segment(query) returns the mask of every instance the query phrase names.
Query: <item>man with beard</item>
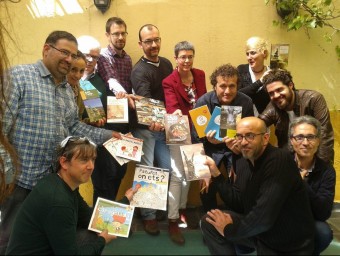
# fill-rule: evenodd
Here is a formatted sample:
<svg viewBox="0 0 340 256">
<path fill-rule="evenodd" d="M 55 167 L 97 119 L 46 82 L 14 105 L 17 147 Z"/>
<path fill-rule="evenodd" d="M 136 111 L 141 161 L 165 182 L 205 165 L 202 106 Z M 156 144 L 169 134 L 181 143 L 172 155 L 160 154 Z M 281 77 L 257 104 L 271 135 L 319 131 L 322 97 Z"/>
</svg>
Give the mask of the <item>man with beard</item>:
<svg viewBox="0 0 340 256">
<path fill-rule="evenodd" d="M 155 25 L 147 24 L 141 27 L 139 31 L 139 47 L 143 50 L 144 54 L 133 68 L 131 75 L 131 80 L 133 89 L 136 94 L 148 98 L 164 101 L 164 93 L 162 84 L 162 80 L 171 74 L 173 70 L 171 62 L 167 59 L 158 55 L 160 50 L 161 42 L 160 34 L 158 29 Z M 143 140 L 143 149 L 144 154 L 141 159 L 141 164 L 149 166 L 154 166 L 154 160 L 158 167 L 171 170 L 170 152 L 167 144 L 166 146 L 164 128 L 161 124 L 154 122 L 148 127 L 136 124 L 132 131 L 134 136 Z M 143 220 L 144 228 L 147 233 L 153 235 L 158 235 L 159 233 L 158 223 L 156 217 L 156 211 L 152 209 L 141 208 L 141 213 Z"/>
<path fill-rule="evenodd" d="M 218 209 L 210 210 L 201 220 L 201 227 L 204 239 L 212 255 L 236 255 L 236 247 L 245 246 L 257 249 L 257 255 L 307 255 L 312 253 L 314 248 L 314 222 L 306 190 L 298 171 L 296 164 L 288 151 L 274 147 L 269 144 L 269 134 L 265 124 L 262 120 L 256 117 L 247 117 L 240 120 L 236 128 L 235 143 L 233 149 L 235 153 L 242 153 L 243 157 L 235 156 L 234 162 L 237 178 L 233 185 L 226 183 L 223 176 L 212 159 L 208 157 L 206 163 L 209 167 L 214 182 L 218 183 L 218 191 L 229 210 L 224 212 Z"/>
<path fill-rule="evenodd" d="M 290 72 L 285 70 L 277 69 L 275 70 L 270 70 L 263 78 L 263 83 L 268 93 L 271 100 L 266 109 L 258 117 L 264 120 L 267 126 L 274 124 L 279 147 L 286 147 L 288 142 L 288 134 L 289 124 L 294 118 L 305 115 L 308 115 L 313 117 L 320 121 L 322 127 L 321 140 L 318 155 L 321 159 L 327 162 L 334 162 L 334 135 L 329 112 L 326 102 L 322 94 L 313 90 L 296 90 Z"/>
</svg>

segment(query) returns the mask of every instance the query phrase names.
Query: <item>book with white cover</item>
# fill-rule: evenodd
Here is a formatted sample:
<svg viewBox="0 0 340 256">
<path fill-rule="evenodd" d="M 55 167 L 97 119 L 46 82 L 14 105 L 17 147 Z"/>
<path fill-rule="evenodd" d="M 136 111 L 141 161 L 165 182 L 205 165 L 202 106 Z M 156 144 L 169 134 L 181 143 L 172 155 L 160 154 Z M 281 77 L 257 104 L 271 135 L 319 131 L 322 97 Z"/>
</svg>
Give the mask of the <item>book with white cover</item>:
<svg viewBox="0 0 340 256">
<path fill-rule="evenodd" d="M 118 147 L 117 148 L 116 155 L 120 157 L 140 162 L 142 153 L 143 141 L 142 139 L 137 138 L 124 135 L 121 135 L 122 138 Z"/>
<path fill-rule="evenodd" d="M 126 98 L 117 99 L 116 97 L 112 96 L 107 96 L 107 123 L 128 123 L 128 99 Z"/>
</svg>

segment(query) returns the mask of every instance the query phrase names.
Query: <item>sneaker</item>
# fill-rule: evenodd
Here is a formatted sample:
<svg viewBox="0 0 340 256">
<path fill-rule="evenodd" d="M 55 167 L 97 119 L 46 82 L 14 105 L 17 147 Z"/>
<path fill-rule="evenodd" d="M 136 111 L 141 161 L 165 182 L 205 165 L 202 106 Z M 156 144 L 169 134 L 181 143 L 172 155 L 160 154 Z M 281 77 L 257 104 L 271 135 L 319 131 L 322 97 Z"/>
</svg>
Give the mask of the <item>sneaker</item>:
<svg viewBox="0 0 340 256">
<path fill-rule="evenodd" d="M 178 222 L 176 221 L 170 221 L 169 219 L 169 224 L 168 229 L 170 237 L 171 240 L 175 243 L 179 245 L 184 245 L 185 241 L 185 240 L 181 232 L 179 227 L 178 226 Z"/>
<path fill-rule="evenodd" d="M 155 236 L 160 234 L 160 231 L 158 227 L 158 223 L 156 219 L 151 219 L 153 220 L 143 220 L 144 228 L 145 232 L 151 235 L 154 235 Z"/>
<path fill-rule="evenodd" d="M 189 208 L 185 209 L 181 209 L 179 210 L 180 218 L 181 221 L 186 224 L 189 229 L 197 229 L 199 226 L 199 218 L 198 213 L 196 208 Z"/>
</svg>

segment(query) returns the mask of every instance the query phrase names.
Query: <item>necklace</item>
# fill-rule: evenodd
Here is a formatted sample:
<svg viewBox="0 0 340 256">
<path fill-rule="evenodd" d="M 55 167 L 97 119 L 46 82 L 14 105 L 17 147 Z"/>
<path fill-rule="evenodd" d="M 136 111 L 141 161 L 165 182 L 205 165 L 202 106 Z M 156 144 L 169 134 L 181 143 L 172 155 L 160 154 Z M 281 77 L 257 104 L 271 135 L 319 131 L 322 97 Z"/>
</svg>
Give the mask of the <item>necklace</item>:
<svg viewBox="0 0 340 256">
<path fill-rule="evenodd" d="M 260 73 L 264 71 L 265 67 L 264 65 L 262 69 L 262 70 L 259 71 L 251 70 L 255 73 Z"/>
</svg>

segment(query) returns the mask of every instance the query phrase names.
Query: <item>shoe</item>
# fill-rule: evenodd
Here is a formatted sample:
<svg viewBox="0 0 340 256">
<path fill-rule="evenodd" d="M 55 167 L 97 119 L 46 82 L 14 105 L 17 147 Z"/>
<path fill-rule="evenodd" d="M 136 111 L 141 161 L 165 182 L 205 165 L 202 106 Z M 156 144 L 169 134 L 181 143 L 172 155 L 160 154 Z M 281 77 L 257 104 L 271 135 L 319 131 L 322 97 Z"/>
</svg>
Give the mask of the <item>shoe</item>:
<svg viewBox="0 0 340 256">
<path fill-rule="evenodd" d="M 143 220 L 144 228 L 145 232 L 151 235 L 156 236 L 160 234 L 160 231 L 158 227 L 158 223 L 156 219 L 151 219 L 153 220 Z"/>
<path fill-rule="evenodd" d="M 163 221 L 167 219 L 167 211 L 159 210 L 157 210 L 156 213 L 156 220 L 159 221 Z"/>
<path fill-rule="evenodd" d="M 188 208 L 186 209 L 180 209 L 179 212 L 180 216 L 180 220 L 185 223 L 189 229 L 197 229 L 199 226 L 199 217 L 196 208 Z"/>
<path fill-rule="evenodd" d="M 176 221 L 170 221 L 169 219 L 169 225 L 168 229 L 170 237 L 171 240 L 175 243 L 179 245 L 183 245 L 185 244 L 185 240 L 181 232 L 179 227 L 178 226 L 178 222 Z"/>
</svg>

